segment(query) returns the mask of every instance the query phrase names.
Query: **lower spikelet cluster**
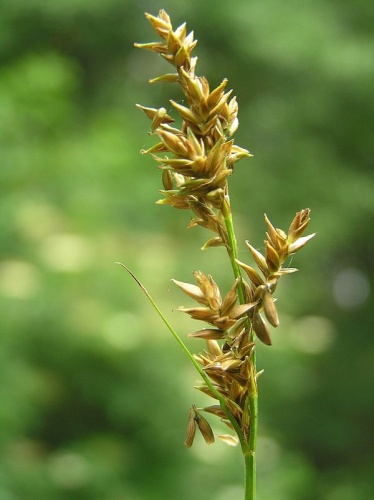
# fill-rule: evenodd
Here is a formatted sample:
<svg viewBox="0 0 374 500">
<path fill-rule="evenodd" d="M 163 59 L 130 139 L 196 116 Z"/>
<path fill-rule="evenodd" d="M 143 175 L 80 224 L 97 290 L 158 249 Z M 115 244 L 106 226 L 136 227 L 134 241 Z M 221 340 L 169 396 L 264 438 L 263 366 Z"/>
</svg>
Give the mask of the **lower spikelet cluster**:
<svg viewBox="0 0 374 500">
<path fill-rule="evenodd" d="M 257 374 L 252 359 L 256 337 L 267 345 L 271 345 L 271 338 L 268 323 L 274 327 L 280 325 L 273 295 L 279 279 L 283 276 L 298 271 L 294 268 L 282 267 L 285 260 L 306 245 L 314 234 L 304 237 L 302 235 L 310 220 L 308 208 L 296 214 L 287 233 L 273 226 L 266 216 L 267 229 L 264 255 L 247 242 L 248 246 L 258 270 L 242 262 L 237 261 L 249 277 L 249 282 L 242 280 L 245 290 L 245 303 L 238 305 L 238 293 L 239 279 L 235 281 L 228 293 L 222 298 L 219 288 L 211 276 L 206 276 L 198 270 L 194 274 L 197 285 L 172 280 L 187 295 L 199 303 L 198 307 L 180 307 L 179 310 L 190 315 L 193 319 L 203 321 L 208 324 L 208 328 L 200 329 L 187 336 L 206 340 L 206 350 L 195 357 L 211 380 L 215 388 L 223 397 L 227 407 L 243 433 L 244 439 L 248 438 L 250 427 L 250 410 L 249 397 L 257 392 Z M 204 432 L 199 424 L 201 417 L 197 408 L 192 407 L 186 440 L 186 445 L 191 446 L 193 430 L 197 426 L 208 443 L 212 442 L 211 433 L 207 434 L 205 430 L 207 424 L 204 420 Z M 220 405 L 215 404 L 201 409 L 217 416 L 232 429 L 233 425 Z M 196 388 L 217 400 L 217 397 L 205 383 Z M 217 436 L 231 444 L 235 439 L 230 435 Z M 262 317 L 263 312 L 267 321 Z"/>
</svg>

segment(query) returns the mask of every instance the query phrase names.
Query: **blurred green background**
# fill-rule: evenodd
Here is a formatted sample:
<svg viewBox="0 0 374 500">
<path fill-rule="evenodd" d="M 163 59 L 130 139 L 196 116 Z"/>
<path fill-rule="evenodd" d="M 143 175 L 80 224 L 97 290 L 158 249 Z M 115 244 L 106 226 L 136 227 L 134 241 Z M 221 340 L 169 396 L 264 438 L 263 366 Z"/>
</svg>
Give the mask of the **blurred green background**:
<svg viewBox="0 0 374 500">
<path fill-rule="evenodd" d="M 207 76 L 213 86 L 226 76 L 238 99 L 240 126 L 235 141 L 255 155 L 239 164 L 230 182 L 241 260 L 251 261 L 244 239 L 260 249 L 264 236 L 264 211 L 276 226 L 286 229 L 296 211 L 308 206 L 313 210 L 310 230 L 319 234 L 291 263 L 302 271 L 283 280 L 278 293 L 281 325 L 273 334 L 274 346 L 258 350 L 258 368 L 266 370 L 260 381 L 260 427 L 258 469 L 258 500 L 364 500 L 374 497 L 373 418 L 374 405 L 373 278 L 374 235 L 373 123 L 374 111 L 374 12 L 372 0 L 310 0 L 281 2 L 273 0 L 138 1 L 134 0 L 2 0 L 0 4 L 0 254 L 0 499 L 5 500 L 240 500 L 243 474 L 240 451 L 220 443 L 207 447 L 199 437 L 191 450 L 182 447 L 190 403 L 208 404 L 193 388 L 197 376 L 136 285 L 114 261 L 123 261 L 138 275 L 183 337 L 197 327 L 172 309 L 188 302 L 170 283 L 170 277 L 189 282 L 194 268 L 212 274 L 224 292 L 232 283 L 223 249 L 199 250 L 208 237 L 201 228 L 186 231 L 190 214 L 153 204 L 159 198 L 160 174 L 150 157 L 140 157 L 139 150 L 155 143 L 147 134 L 149 121 L 134 105 L 168 106 L 168 98 L 182 99 L 177 86 L 149 85 L 146 81 L 170 69 L 160 57 L 133 48 L 133 42 L 152 41 L 156 38 L 142 13 L 167 9 L 176 27 L 185 20 L 198 39 L 198 74 Z M 197 339 L 188 343 L 196 352 L 204 347 Z"/>
</svg>

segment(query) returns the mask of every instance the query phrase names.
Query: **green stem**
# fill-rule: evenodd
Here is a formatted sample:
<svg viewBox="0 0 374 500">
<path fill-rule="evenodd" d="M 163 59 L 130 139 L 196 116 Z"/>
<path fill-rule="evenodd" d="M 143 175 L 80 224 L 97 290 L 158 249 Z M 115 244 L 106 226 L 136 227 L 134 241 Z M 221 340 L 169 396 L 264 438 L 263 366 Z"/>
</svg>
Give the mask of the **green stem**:
<svg viewBox="0 0 374 500">
<path fill-rule="evenodd" d="M 244 455 L 245 471 L 245 491 L 244 500 L 254 500 L 256 497 L 256 476 L 255 474 L 256 470 L 256 466 L 255 453 L 251 451 Z"/>
<path fill-rule="evenodd" d="M 245 500 L 254 500 L 256 496 L 256 457 L 257 437 L 258 415 L 258 402 L 257 389 L 256 394 L 250 395 L 249 400 L 251 421 L 250 419 L 249 453 L 244 456 L 245 462 Z"/>
<path fill-rule="evenodd" d="M 257 439 L 258 417 L 258 399 L 257 386 L 255 378 L 256 366 L 256 354 L 254 349 L 252 356 L 253 374 L 254 380 L 252 380 L 253 387 L 250 389 L 247 403 L 250 410 L 250 421 L 248 442 L 242 449 L 244 457 L 245 469 L 245 500 L 254 500 L 256 497 L 256 457 Z M 239 279 L 238 294 L 239 300 L 242 305 L 246 302 L 244 284 L 241 275 L 240 268 L 236 260 L 238 257 L 238 251 L 231 209 L 228 194 L 227 194 L 225 202 L 223 206 L 222 211 L 227 231 L 229 245 L 227 249 L 233 271 L 235 278 Z"/>
<path fill-rule="evenodd" d="M 242 281 L 241 273 L 240 268 L 236 260 L 238 257 L 238 251 L 234 228 L 232 214 L 228 195 L 226 195 L 226 199 L 222 209 L 222 215 L 223 215 L 227 231 L 229 245 L 227 249 L 233 271 L 235 278 L 239 279 L 238 294 L 240 303 L 243 304 L 245 303 L 245 292 L 244 285 Z"/>
</svg>

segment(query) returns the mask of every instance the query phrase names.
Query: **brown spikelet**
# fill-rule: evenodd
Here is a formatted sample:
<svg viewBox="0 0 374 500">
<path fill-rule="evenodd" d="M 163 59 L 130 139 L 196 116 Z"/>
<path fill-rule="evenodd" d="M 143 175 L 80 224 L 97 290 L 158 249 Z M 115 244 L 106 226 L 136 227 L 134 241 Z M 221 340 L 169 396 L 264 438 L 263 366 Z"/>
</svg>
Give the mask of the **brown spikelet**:
<svg viewBox="0 0 374 500">
<path fill-rule="evenodd" d="M 196 427 L 195 412 L 193 406 L 190 410 L 185 441 L 185 446 L 187 447 L 191 447 L 193 443 L 195 437 L 196 431 Z"/>
<path fill-rule="evenodd" d="M 257 336 L 263 343 L 267 345 L 271 345 L 272 344 L 270 334 L 268 329 L 264 321 L 259 313 L 255 313 L 253 317 L 253 327 L 255 332 Z"/>
<path fill-rule="evenodd" d="M 215 438 L 212 430 L 210 425 L 206 419 L 202 416 L 194 404 L 192 408 L 193 409 L 194 415 L 194 420 L 198 426 L 199 430 L 207 444 L 213 444 L 215 440 Z"/>
</svg>

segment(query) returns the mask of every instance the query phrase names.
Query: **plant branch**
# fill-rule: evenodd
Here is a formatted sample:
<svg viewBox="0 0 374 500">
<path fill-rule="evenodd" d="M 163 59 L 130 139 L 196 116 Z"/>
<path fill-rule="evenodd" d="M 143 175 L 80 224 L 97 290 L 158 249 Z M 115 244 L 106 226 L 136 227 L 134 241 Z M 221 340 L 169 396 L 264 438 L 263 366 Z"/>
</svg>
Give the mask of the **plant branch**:
<svg viewBox="0 0 374 500">
<path fill-rule="evenodd" d="M 245 500 L 254 500 L 256 496 L 256 459 L 257 439 L 258 417 L 258 398 L 256 378 L 256 352 L 254 348 L 251 356 L 252 370 L 252 377 L 248 380 L 252 386 L 245 404 L 249 406 L 250 423 L 249 430 L 249 437 L 248 442 L 249 446 L 245 450 L 242 448 L 245 466 Z M 223 206 L 222 213 L 224 218 L 227 231 L 229 245 L 227 249 L 233 271 L 235 278 L 239 278 L 238 295 L 240 303 L 243 304 L 246 302 L 244 285 L 242 279 L 240 269 L 237 263 L 238 256 L 238 252 L 233 220 L 228 194 L 227 192 Z M 253 330 L 250 333 L 250 339 L 253 340 Z"/>
<path fill-rule="evenodd" d="M 234 227 L 233 223 L 233 219 L 228 194 L 226 194 L 222 209 L 222 213 L 226 226 L 229 245 L 228 244 L 227 250 L 235 278 L 239 279 L 238 294 L 239 300 L 242 305 L 246 302 L 245 298 L 245 294 L 244 285 L 242 279 L 240 268 L 237 262 L 238 256 L 238 251 Z"/>
</svg>

